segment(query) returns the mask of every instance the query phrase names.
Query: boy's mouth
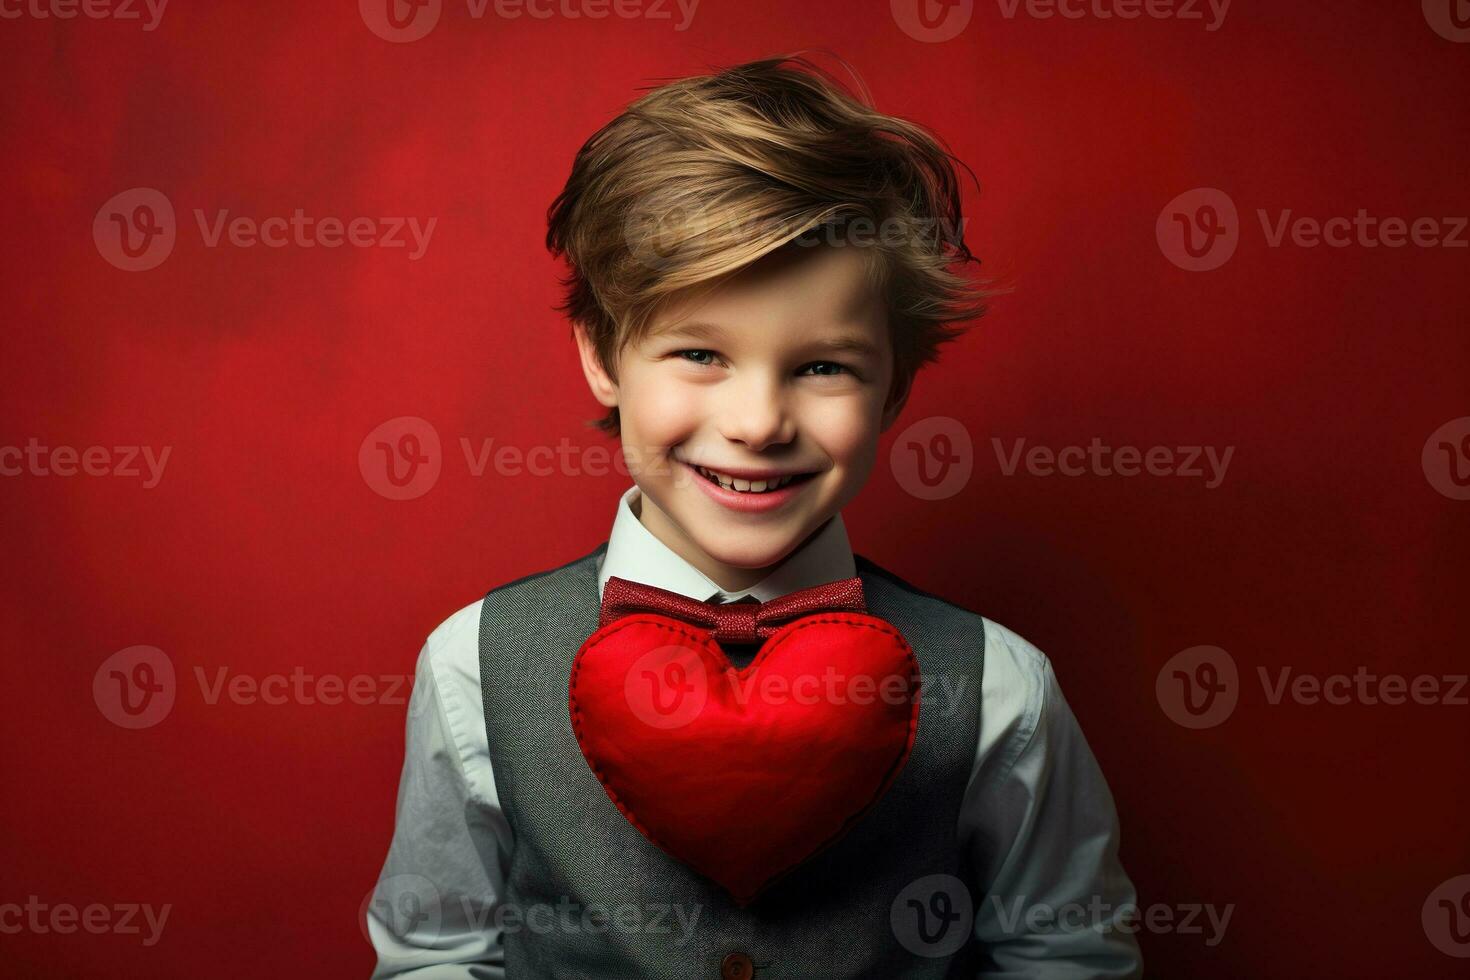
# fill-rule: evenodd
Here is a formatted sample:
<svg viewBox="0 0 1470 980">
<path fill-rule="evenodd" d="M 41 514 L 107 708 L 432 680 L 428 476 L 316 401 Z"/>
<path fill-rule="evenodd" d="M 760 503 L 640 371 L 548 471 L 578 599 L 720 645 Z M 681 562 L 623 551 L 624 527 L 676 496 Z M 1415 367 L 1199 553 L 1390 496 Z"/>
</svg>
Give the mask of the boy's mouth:
<svg viewBox="0 0 1470 980">
<path fill-rule="evenodd" d="M 701 479 L 718 486 L 727 491 L 743 494 L 757 495 L 773 493 L 787 487 L 806 481 L 816 475 L 814 472 L 778 474 L 772 473 L 760 479 L 753 479 L 693 464 L 686 463 Z"/>
</svg>

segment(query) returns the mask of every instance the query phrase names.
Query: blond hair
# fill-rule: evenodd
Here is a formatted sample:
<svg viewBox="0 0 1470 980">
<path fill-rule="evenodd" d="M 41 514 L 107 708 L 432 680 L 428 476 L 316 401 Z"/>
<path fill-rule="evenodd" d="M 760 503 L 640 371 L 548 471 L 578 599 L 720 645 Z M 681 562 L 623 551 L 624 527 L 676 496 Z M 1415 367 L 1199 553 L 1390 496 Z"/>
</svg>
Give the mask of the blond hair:
<svg viewBox="0 0 1470 980">
<path fill-rule="evenodd" d="M 872 238 L 868 268 L 886 300 L 894 357 L 893 394 L 905 390 L 920 366 L 937 359 L 939 346 L 964 332 L 956 324 L 984 314 L 987 291 L 954 268 L 975 260 L 965 243 L 955 159 L 938 139 L 914 123 L 875 111 L 805 57 L 791 56 L 756 61 L 655 87 L 588 139 L 578 152 L 565 186 L 548 211 L 547 248 L 570 264 L 561 311 L 586 331 L 604 368 L 615 379 L 618 352 L 645 336 L 661 305 L 691 287 L 715 288 L 719 281 L 776 249 L 815 233 L 839 243 L 858 243 L 864 228 Z M 619 431 L 616 407 L 595 425 L 612 435 Z"/>
</svg>

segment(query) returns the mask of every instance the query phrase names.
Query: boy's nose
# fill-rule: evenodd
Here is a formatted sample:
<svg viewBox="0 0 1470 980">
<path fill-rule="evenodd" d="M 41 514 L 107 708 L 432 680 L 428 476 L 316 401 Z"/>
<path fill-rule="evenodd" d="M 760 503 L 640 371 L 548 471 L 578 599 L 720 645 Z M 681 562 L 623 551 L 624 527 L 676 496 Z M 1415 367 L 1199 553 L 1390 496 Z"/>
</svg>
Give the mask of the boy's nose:
<svg viewBox="0 0 1470 980">
<path fill-rule="evenodd" d="M 769 389 L 764 387 L 758 390 L 750 389 L 731 398 L 723 406 L 719 429 L 725 438 L 745 445 L 752 450 L 759 451 L 771 445 L 779 445 L 789 442 L 794 438 L 795 422 L 781 398 Z"/>
</svg>

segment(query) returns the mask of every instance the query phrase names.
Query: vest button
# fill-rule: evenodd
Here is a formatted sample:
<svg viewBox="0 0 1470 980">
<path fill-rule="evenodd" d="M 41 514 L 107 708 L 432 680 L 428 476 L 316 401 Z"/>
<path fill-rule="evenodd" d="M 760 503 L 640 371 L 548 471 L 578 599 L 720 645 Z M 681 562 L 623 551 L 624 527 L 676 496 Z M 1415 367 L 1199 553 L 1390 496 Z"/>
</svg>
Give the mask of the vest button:
<svg viewBox="0 0 1470 980">
<path fill-rule="evenodd" d="M 722 980 L 751 980 L 754 971 L 752 959 L 744 952 L 732 952 L 724 957 L 721 966 L 721 974 Z"/>
</svg>

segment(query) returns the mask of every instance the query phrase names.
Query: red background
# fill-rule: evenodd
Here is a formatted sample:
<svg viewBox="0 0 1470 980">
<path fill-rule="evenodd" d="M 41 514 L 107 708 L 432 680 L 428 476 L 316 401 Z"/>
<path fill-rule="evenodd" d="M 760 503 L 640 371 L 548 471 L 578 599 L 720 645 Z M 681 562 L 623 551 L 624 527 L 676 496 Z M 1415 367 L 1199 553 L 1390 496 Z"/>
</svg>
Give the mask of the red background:
<svg viewBox="0 0 1470 980">
<path fill-rule="evenodd" d="M 855 548 L 913 582 L 1008 625 L 1047 651 L 1118 798 L 1127 866 L 1145 903 L 1236 905 L 1224 943 L 1170 933 L 1141 937 L 1152 977 L 1450 977 L 1464 969 L 1427 941 L 1419 910 L 1437 884 L 1469 871 L 1467 707 L 1267 704 L 1255 670 L 1464 673 L 1469 505 L 1436 493 L 1419 464 L 1429 433 L 1470 410 L 1465 250 L 1268 247 L 1254 214 L 1439 216 L 1470 214 L 1470 49 L 1431 32 L 1417 3 L 1235 3 L 1220 31 L 1182 20 L 1008 19 L 988 2 L 954 41 L 921 44 L 897 28 L 886 4 L 703 0 L 687 32 L 652 19 L 471 19 L 457 2 L 423 41 L 391 45 L 369 31 L 352 3 L 173 4 L 154 32 L 111 20 L 6 20 L 0 114 L 6 159 L 0 444 L 172 446 L 163 481 L 24 475 L 1 477 L 8 682 L 1 693 L 0 902 L 173 904 L 161 943 L 120 935 L 0 935 L 0 972 L 15 976 L 366 976 L 373 961 L 357 920 L 389 842 L 403 742 L 404 706 L 206 704 L 192 672 L 410 675 L 423 637 L 442 619 L 495 584 L 581 556 L 606 536 L 624 477 L 470 475 L 458 440 L 516 446 L 600 443 L 581 423 L 597 414 L 555 304 L 558 269 L 543 250 L 544 216 L 581 141 L 653 79 L 815 45 L 856 66 L 881 108 L 931 126 L 980 177 L 967 192 L 971 246 L 1012 289 L 920 382 L 899 427 L 934 414 L 961 419 L 975 441 L 975 476 L 959 495 L 929 503 L 904 493 L 885 463 L 846 516 Z M 428 253 L 412 263 L 400 249 L 205 248 L 191 209 L 253 215 L 438 217 Z M 1036 443 L 1237 447 L 1223 486 L 1176 478 L 1002 476 L 990 439 Z M 1239 708 L 1223 726 L 1193 732 L 1169 722 L 1155 697 L 1155 677 L 1171 655 L 1200 643 L 1228 649 L 1246 681 Z M 1216 272 L 1186 273 L 1161 255 L 1153 227 L 1165 202 L 1198 185 L 1224 189 L 1241 209 L 1240 250 Z M 163 723 L 138 732 L 113 726 L 92 701 L 92 674 L 111 653 L 138 643 L 160 647 L 180 672 L 178 702 Z M 358 470 L 358 447 L 379 422 L 406 414 L 430 420 L 444 441 L 443 474 L 429 494 L 401 503 L 374 493 Z M 103 260 L 90 234 L 94 214 L 117 192 L 156 187 L 179 211 L 178 247 L 157 270 L 129 274 Z"/>
</svg>

